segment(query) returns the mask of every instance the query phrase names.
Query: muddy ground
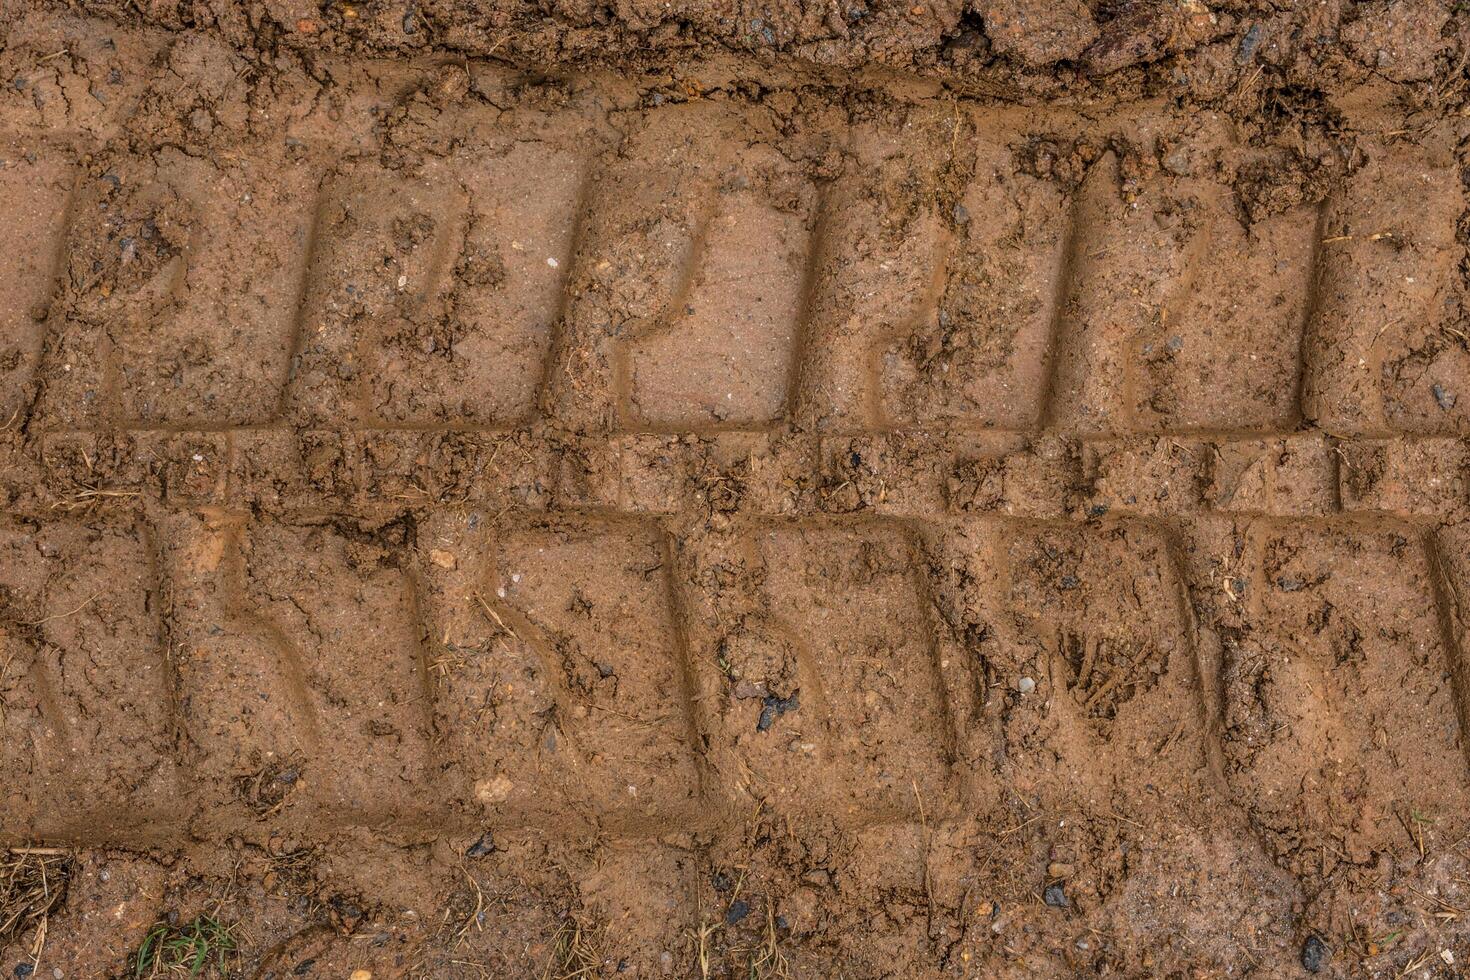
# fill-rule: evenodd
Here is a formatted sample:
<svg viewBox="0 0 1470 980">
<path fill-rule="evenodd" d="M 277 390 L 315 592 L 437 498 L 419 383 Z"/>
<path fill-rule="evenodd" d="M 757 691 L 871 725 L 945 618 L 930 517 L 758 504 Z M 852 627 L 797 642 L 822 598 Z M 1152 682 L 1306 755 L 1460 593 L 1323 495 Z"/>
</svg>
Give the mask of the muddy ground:
<svg viewBox="0 0 1470 980">
<path fill-rule="evenodd" d="M 1432 0 L 731 3 L 262 0 L 0 1 L 0 977 L 446 977 L 1462 977 L 1470 960 L 1470 200 L 1470 10 Z"/>
</svg>

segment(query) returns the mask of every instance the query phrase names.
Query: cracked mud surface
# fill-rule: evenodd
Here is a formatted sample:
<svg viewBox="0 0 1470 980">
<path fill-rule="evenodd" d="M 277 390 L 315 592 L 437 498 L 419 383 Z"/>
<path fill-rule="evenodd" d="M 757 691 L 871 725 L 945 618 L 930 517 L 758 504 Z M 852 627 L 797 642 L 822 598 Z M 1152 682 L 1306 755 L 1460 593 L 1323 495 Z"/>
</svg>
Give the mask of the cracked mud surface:
<svg viewBox="0 0 1470 980">
<path fill-rule="evenodd" d="M 1470 338 L 1466 13 L 1428 0 L 1290 5 L 1195 2 L 688 5 L 125 2 L 0 3 L 0 952 L 0 972 L 20 978 L 162 975 L 169 950 L 226 934 L 206 970 L 233 977 L 657 977 L 1460 976 L 1470 952 Z"/>
</svg>

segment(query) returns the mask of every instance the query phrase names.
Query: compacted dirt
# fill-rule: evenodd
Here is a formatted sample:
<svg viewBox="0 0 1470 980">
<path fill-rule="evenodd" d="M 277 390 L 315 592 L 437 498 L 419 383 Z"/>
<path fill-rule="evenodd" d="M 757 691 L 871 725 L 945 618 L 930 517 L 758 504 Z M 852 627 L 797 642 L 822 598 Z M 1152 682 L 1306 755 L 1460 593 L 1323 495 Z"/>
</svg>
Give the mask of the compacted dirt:
<svg viewBox="0 0 1470 980">
<path fill-rule="evenodd" d="M 340 0 L 0 0 L 0 973 L 22 979 L 156 976 L 309 977 L 1460 977 L 1470 962 L 1470 199 L 1470 12 L 1431 0 L 1142 0 L 702 3 Z"/>
</svg>

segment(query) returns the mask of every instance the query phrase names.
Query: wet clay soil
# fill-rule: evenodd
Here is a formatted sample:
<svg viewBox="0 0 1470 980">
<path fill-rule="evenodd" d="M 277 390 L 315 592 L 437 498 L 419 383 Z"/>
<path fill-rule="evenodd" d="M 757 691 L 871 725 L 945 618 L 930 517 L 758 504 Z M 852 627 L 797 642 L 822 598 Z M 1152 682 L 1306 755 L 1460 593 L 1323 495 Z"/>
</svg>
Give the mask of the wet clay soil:
<svg viewBox="0 0 1470 980">
<path fill-rule="evenodd" d="M 1470 961 L 1470 76 L 1470 12 L 1435 0 L 1058 0 L 627 3 L 405 0 L 0 0 L 0 976 L 321 978 L 1458 977 Z"/>
</svg>

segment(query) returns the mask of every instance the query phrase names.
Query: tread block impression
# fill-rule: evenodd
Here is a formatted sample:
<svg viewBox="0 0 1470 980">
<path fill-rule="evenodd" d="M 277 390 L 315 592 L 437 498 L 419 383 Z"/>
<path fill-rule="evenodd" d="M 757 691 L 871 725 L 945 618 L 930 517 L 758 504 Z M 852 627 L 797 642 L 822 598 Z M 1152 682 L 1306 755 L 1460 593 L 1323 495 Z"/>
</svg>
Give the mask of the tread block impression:
<svg viewBox="0 0 1470 980">
<path fill-rule="evenodd" d="M 121 425 L 215 427 L 266 423 L 276 417 L 287 372 L 306 253 L 315 178 L 306 165 L 262 154 L 214 162 L 163 149 L 153 161 L 127 156 L 82 181 L 67 242 L 64 306 L 48 329 L 37 414 L 45 427 Z"/>
<path fill-rule="evenodd" d="M 0 762 L 0 782 L 9 788 L 0 826 L 13 834 L 120 833 L 141 827 L 167 810 L 174 791 L 174 686 L 168 668 L 160 616 L 162 602 L 149 535 L 142 527 L 62 522 L 39 524 L 8 522 L 0 525 Z"/>
<path fill-rule="evenodd" d="M 1093 808 L 1102 803 L 1126 811 L 1137 802 L 1118 788 L 1142 789 L 1142 784 L 1198 786 L 1211 750 L 1203 715 L 1189 622 L 1169 540 L 1147 523 L 1128 519 L 1091 527 L 1062 521 L 1016 522 L 979 518 L 946 523 L 931 536 L 931 567 L 937 571 L 935 598 L 987 682 L 985 716 L 973 724 L 1002 726 L 1006 752 L 992 756 L 1006 785 L 1032 786 L 1052 800 L 1077 799 Z M 1170 801 L 1149 789 L 1156 804 Z"/>
<path fill-rule="evenodd" d="M 267 817 L 296 802 L 310 805 L 330 818 L 373 819 L 385 815 L 386 800 L 403 798 L 403 786 L 420 788 L 415 797 L 428 809 L 432 785 L 429 759 L 432 714 L 412 576 L 398 564 L 404 542 L 401 527 L 335 526 L 325 522 L 293 524 L 177 514 L 167 519 L 167 559 L 174 590 L 175 630 L 184 724 L 201 757 L 201 773 L 216 782 L 208 789 Z M 352 666 L 372 663 L 370 673 Z"/>
<path fill-rule="evenodd" d="M 1058 283 L 1062 275 L 1070 220 L 1065 196 L 1055 184 L 1013 171 L 1005 120 L 946 110 L 912 110 L 898 126 L 868 120 L 854 125 L 848 136 L 847 166 L 824 197 L 823 228 L 815 258 L 809 332 L 795 405 L 804 419 L 837 431 L 926 427 L 1019 428 L 1034 426 L 1042 410 Z M 925 150 L 937 145 L 952 148 L 947 168 Z"/>
<path fill-rule="evenodd" d="M 1358 440 L 1339 444 L 1338 489 L 1343 508 L 1347 512 L 1381 511 L 1404 516 L 1436 518 L 1447 523 L 1459 523 L 1470 509 L 1470 443 L 1463 439 L 1430 437 L 1419 439 Z"/>
<path fill-rule="evenodd" d="M 1002 134 L 986 132 L 982 117 L 966 118 L 959 135 L 971 141 L 973 178 L 946 210 L 943 194 L 928 202 L 924 219 L 936 228 L 927 293 L 908 321 L 895 324 L 873 349 L 874 375 L 881 378 L 880 423 L 885 426 L 954 426 L 1019 429 L 1034 426 L 1041 414 L 1058 293 L 1057 284 L 1063 275 L 1071 218 L 1063 192 L 1055 183 L 1015 172 L 1013 155 Z M 897 208 L 914 203 L 891 200 Z"/>
<path fill-rule="evenodd" d="M 958 124 L 952 113 L 921 112 L 907 119 L 901 131 L 871 121 L 854 126 L 848 137 L 849 165 L 825 197 L 824 229 L 815 269 L 807 348 L 796 398 L 799 416 L 840 432 L 877 427 L 883 414 L 882 389 L 874 370 L 876 354 L 908 325 L 922 322 L 937 285 L 933 263 L 944 233 L 944 222 L 930 200 L 937 192 L 938 175 L 914 151 L 915 146 L 951 140 Z"/>
<path fill-rule="evenodd" d="M 1466 202 L 1460 172 L 1450 151 L 1430 148 L 1385 152 L 1367 162 L 1327 204 L 1322 229 L 1322 259 L 1316 311 L 1309 328 L 1303 388 L 1306 413 L 1319 427 L 1338 435 L 1384 435 L 1397 431 L 1434 435 L 1470 432 L 1470 347 L 1453 325 L 1460 306 L 1454 278 L 1465 253 L 1455 231 Z"/>
<path fill-rule="evenodd" d="M 804 303 L 806 272 L 818 204 L 816 190 L 773 145 L 774 119 L 765 113 L 692 103 L 649 112 L 625 141 L 614 166 L 597 176 L 571 285 L 550 398 L 555 411 L 575 425 L 616 423 L 634 431 L 764 427 L 784 413 Z M 696 142 L 689 134 L 698 125 L 714 125 L 716 136 Z"/>
<path fill-rule="evenodd" d="M 701 624 L 697 663 L 715 767 L 737 779 L 737 790 L 786 813 L 821 812 L 846 823 L 910 818 L 924 800 L 951 796 L 951 765 L 956 753 L 948 690 L 941 670 L 930 609 L 910 539 L 901 525 L 870 521 L 856 527 L 830 522 L 752 526 L 728 542 L 728 551 L 692 555 L 692 606 Z"/>
<path fill-rule="evenodd" d="M 1109 153 L 1092 170 L 1077 193 L 1075 239 L 1063 315 L 1059 323 L 1056 378 L 1048 421 L 1065 429 L 1088 432 L 1224 429 L 1275 430 L 1295 422 L 1300 349 L 1316 249 L 1317 215 L 1305 208 L 1264 219 L 1247 228 L 1235 214 L 1229 197 L 1215 184 L 1203 180 L 1161 177 L 1132 202 L 1118 201 L 1118 161 Z"/>
<path fill-rule="evenodd" d="M 816 202 L 814 189 L 800 180 L 798 172 L 773 148 L 736 139 L 710 145 L 690 145 L 681 111 L 666 111 L 651 118 L 649 128 L 635 139 L 632 166 L 655 168 L 655 182 L 677 197 L 678 215 L 651 241 L 676 256 L 674 281 L 666 284 L 665 307 L 629 326 L 622 350 L 629 421 L 635 427 L 758 426 L 775 420 L 783 412 L 802 310 L 805 271 Z"/>
<path fill-rule="evenodd" d="M 0 144 L 0 225 L 26 241 L 25 247 L 7 248 L 0 255 L 0 281 L 6 284 L 0 295 L 0 427 L 9 424 L 25 408 L 30 385 L 39 357 L 45 319 L 54 289 L 57 258 L 65 230 L 65 213 L 73 181 L 73 166 L 61 155 L 47 151 L 33 152 Z"/>
<path fill-rule="evenodd" d="M 1277 860 L 1298 874 L 1324 880 L 1339 867 L 1371 869 L 1379 854 L 1415 856 L 1415 828 L 1450 842 L 1463 837 L 1470 794 L 1464 738 L 1451 674 L 1456 670 L 1436 601 L 1438 571 L 1420 531 L 1323 521 L 1308 525 L 1255 524 L 1245 539 L 1246 596 L 1240 606 L 1240 622 L 1223 631 L 1224 756 L 1231 784 L 1248 801 L 1251 818 Z"/>
<path fill-rule="evenodd" d="M 317 423 L 346 418 L 377 424 L 515 425 L 534 412 L 569 262 L 582 176 L 579 159 L 541 142 L 519 142 L 480 154 L 433 161 L 408 174 L 367 163 L 335 175 L 326 188 L 316 230 L 317 245 L 303 311 L 300 361 L 292 395 L 299 415 Z"/>
<path fill-rule="evenodd" d="M 440 738 L 450 766 L 451 792 L 463 806 L 513 819 L 608 820 L 629 825 L 686 816 L 699 801 L 699 777 L 692 748 L 688 678 L 669 592 L 661 535 L 645 524 L 571 521 L 514 527 L 495 525 L 488 515 L 472 513 L 440 516 L 419 530 Z"/>
<path fill-rule="evenodd" d="M 1202 732 L 1192 696 L 1194 680 L 1186 626 L 1180 615 L 1180 586 L 1169 559 L 1167 542 L 1147 526 L 1127 524 L 1098 533 L 1062 524 L 1012 536 L 1008 548 L 1011 609 L 1043 634 L 1052 657 L 1047 672 L 1067 697 L 1076 715 L 1106 740 L 1136 747 L 1183 735 L 1196 753 L 1202 751 Z M 1119 728 L 1133 730 L 1119 740 Z"/>
<path fill-rule="evenodd" d="M 1337 496 L 1334 482 L 1333 445 L 1320 433 L 1311 431 L 1269 439 L 1224 440 L 1214 446 L 1209 467 L 1210 477 L 1205 498 L 1218 510 L 1241 514 L 1255 513 L 1306 517 L 1325 513 L 1333 509 Z"/>
</svg>

